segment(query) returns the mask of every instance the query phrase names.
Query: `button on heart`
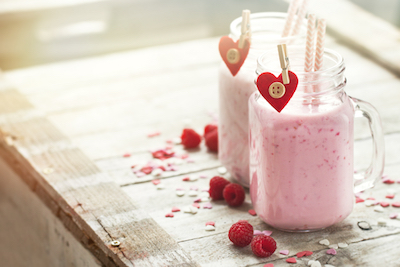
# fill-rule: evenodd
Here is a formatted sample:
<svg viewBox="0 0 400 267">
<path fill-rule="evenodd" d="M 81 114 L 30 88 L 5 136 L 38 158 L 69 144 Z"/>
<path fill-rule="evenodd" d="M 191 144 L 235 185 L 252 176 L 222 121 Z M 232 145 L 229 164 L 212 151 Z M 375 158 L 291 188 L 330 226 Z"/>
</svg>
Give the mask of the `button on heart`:
<svg viewBox="0 0 400 267">
<path fill-rule="evenodd" d="M 238 73 L 246 58 L 249 52 L 250 44 L 247 40 L 245 40 L 243 48 L 239 48 L 239 40 L 235 42 L 228 36 L 224 36 L 220 39 L 219 46 L 219 51 L 222 58 L 228 68 L 234 77 Z"/>
<path fill-rule="evenodd" d="M 271 73 L 267 72 L 263 73 L 257 77 L 257 87 L 260 93 L 271 105 L 273 107 L 279 112 L 284 108 L 292 97 L 296 89 L 298 84 L 298 80 L 297 76 L 293 72 L 289 71 L 289 76 L 290 82 L 287 84 L 283 84 L 282 73 L 277 77 Z"/>
</svg>

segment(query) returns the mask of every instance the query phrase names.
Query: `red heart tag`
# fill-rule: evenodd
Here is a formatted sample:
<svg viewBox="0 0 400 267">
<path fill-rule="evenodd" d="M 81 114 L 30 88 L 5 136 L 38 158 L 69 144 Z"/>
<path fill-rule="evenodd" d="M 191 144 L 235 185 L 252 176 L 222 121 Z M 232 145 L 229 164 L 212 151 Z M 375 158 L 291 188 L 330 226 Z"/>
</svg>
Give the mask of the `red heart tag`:
<svg viewBox="0 0 400 267">
<path fill-rule="evenodd" d="M 277 77 L 271 73 L 265 72 L 258 76 L 257 81 L 257 85 L 258 89 L 261 94 L 271 105 L 273 107 L 279 112 L 283 109 L 292 97 L 297 87 L 298 83 L 298 79 L 296 75 L 292 72 L 288 70 L 290 82 L 289 84 L 283 84 L 282 77 L 282 73 Z"/>
<path fill-rule="evenodd" d="M 237 74 L 244 62 L 249 52 L 250 44 L 246 39 L 243 48 L 239 48 L 239 39 L 235 43 L 229 36 L 224 36 L 220 39 L 219 46 L 219 51 L 222 58 L 228 68 L 234 77 Z"/>
</svg>

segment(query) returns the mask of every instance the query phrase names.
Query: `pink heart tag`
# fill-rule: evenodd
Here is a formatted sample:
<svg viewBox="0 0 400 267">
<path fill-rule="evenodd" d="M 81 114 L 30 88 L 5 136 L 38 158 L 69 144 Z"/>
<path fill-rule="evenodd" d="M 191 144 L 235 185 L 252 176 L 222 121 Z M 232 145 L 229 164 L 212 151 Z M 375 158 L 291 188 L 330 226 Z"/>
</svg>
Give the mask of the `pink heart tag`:
<svg viewBox="0 0 400 267">
<path fill-rule="evenodd" d="M 289 84 L 283 84 L 282 73 L 277 77 L 271 73 L 265 72 L 259 75 L 257 79 L 257 86 L 260 93 L 271 105 L 273 107 L 279 112 L 284 108 L 292 97 L 297 88 L 298 83 L 298 79 L 296 75 L 292 71 L 288 71 L 290 80 Z"/>
<path fill-rule="evenodd" d="M 239 39 L 235 43 L 229 36 L 224 36 L 220 39 L 219 46 L 219 51 L 222 58 L 228 68 L 234 77 L 237 74 L 244 62 L 248 54 L 250 48 L 250 44 L 246 39 L 243 48 L 239 48 Z"/>
</svg>

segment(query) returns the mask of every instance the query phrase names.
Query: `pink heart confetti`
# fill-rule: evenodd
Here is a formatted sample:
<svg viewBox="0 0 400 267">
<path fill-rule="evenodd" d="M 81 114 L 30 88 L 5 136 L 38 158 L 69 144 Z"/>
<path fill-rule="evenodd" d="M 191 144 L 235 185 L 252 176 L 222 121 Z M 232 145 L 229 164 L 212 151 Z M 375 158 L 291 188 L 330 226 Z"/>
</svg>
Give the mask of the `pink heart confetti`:
<svg viewBox="0 0 400 267">
<path fill-rule="evenodd" d="M 262 235 L 263 233 L 262 232 L 258 230 L 254 230 L 253 235 Z"/>
<path fill-rule="evenodd" d="M 375 198 L 373 197 L 368 197 L 367 200 L 375 200 Z"/>
<path fill-rule="evenodd" d="M 336 255 L 337 253 L 337 251 L 333 248 L 330 249 L 325 252 L 330 255 Z"/>
<path fill-rule="evenodd" d="M 385 202 L 380 202 L 380 205 L 383 207 L 388 207 L 390 204 L 391 203 Z"/>
<path fill-rule="evenodd" d="M 172 210 L 172 212 L 178 212 L 181 210 L 177 207 L 173 207 Z"/>
<path fill-rule="evenodd" d="M 274 264 L 270 263 L 266 264 L 262 267 L 274 267 Z"/>
<path fill-rule="evenodd" d="M 176 191 L 184 191 L 184 188 L 180 187 L 176 188 Z"/>
<path fill-rule="evenodd" d="M 289 254 L 289 250 L 282 250 L 278 252 L 283 255 L 288 255 Z"/>
<path fill-rule="evenodd" d="M 356 203 L 360 203 L 365 201 L 365 200 L 358 197 L 356 199 Z"/>
<path fill-rule="evenodd" d="M 204 192 L 209 192 L 209 188 L 205 188 L 200 191 Z"/>
<path fill-rule="evenodd" d="M 262 235 L 263 234 L 267 236 L 270 236 L 272 233 L 272 231 L 267 230 L 263 230 L 265 231 L 262 231 Z"/>
<path fill-rule="evenodd" d="M 394 202 L 393 204 L 392 202 L 392 207 L 394 207 L 399 208 L 400 206 L 400 202 Z"/>
<path fill-rule="evenodd" d="M 253 216 L 256 216 L 257 215 L 255 211 L 256 210 L 251 209 L 247 211 L 249 212 L 248 213 Z"/>
<path fill-rule="evenodd" d="M 395 183 L 395 181 L 390 179 L 385 179 L 381 181 L 386 184 L 391 184 Z"/>
<path fill-rule="evenodd" d="M 389 215 L 390 219 L 396 219 L 398 217 L 398 213 L 392 213 Z"/>
<path fill-rule="evenodd" d="M 161 133 L 157 131 L 155 132 L 154 132 L 147 134 L 147 137 L 153 137 L 157 136 L 161 134 Z"/>
<path fill-rule="evenodd" d="M 138 171 L 140 172 L 136 172 L 136 176 L 139 178 L 145 176 L 146 174 L 142 172 Z"/>
<path fill-rule="evenodd" d="M 207 175 L 201 175 L 198 177 L 204 179 L 208 177 Z"/>
<path fill-rule="evenodd" d="M 389 199 L 392 199 L 396 196 L 393 194 L 389 194 L 385 196 L 385 197 Z"/>
<path fill-rule="evenodd" d="M 198 198 L 194 200 L 194 203 L 197 203 L 201 202 L 201 198 Z"/>
<path fill-rule="evenodd" d="M 132 155 L 130 153 L 126 153 L 122 156 L 125 157 L 130 157 Z"/>
<path fill-rule="evenodd" d="M 286 259 L 286 262 L 291 263 L 297 263 L 296 259 L 292 257 L 293 258 L 290 258 Z"/>
<path fill-rule="evenodd" d="M 212 209 L 212 204 L 208 202 L 209 203 L 205 203 L 203 206 L 203 209 Z"/>
<path fill-rule="evenodd" d="M 396 183 L 400 183 L 400 179 L 396 181 L 398 182 Z"/>
<path fill-rule="evenodd" d="M 172 217 L 170 218 L 174 217 L 174 214 L 172 213 L 168 213 L 164 216 L 167 217 Z"/>
<path fill-rule="evenodd" d="M 207 222 L 206 223 L 205 225 L 207 225 L 205 226 L 210 225 L 215 226 L 215 222 L 211 221 Z"/>
<path fill-rule="evenodd" d="M 304 256 L 305 256 L 306 252 L 307 251 L 301 251 L 303 252 L 299 252 L 295 255 L 299 258 L 300 258 Z"/>
<path fill-rule="evenodd" d="M 197 203 L 193 203 L 192 206 L 197 208 L 200 209 L 200 205 Z"/>
<path fill-rule="evenodd" d="M 190 177 L 185 177 L 181 180 L 184 181 L 190 181 Z"/>
<path fill-rule="evenodd" d="M 200 189 L 196 186 L 192 186 L 191 185 L 190 190 L 197 191 Z"/>
<path fill-rule="evenodd" d="M 162 182 L 158 179 L 154 179 L 153 181 L 152 179 L 152 183 L 155 185 L 161 184 L 159 183 Z"/>
</svg>

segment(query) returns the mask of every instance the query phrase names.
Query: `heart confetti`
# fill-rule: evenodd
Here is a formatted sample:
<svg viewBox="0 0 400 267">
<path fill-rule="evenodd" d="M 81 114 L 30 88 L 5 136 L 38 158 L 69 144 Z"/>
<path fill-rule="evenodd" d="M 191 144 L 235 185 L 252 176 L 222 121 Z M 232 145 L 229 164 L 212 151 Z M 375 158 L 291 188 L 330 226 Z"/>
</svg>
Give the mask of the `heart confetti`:
<svg viewBox="0 0 400 267">
<path fill-rule="evenodd" d="M 235 43 L 229 36 L 224 36 L 220 39 L 219 46 L 219 51 L 222 58 L 232 75 L 234 76 L 238 73 L 246 58 L 248 54 L 250 47 L 250 43 L 245 39 L 243 48 L 239 48 L 239 39 Z"/>
<path fill-rule="evenodd" d="M 286 259 L 286 262 L 291 263 L 297 263 L 296 259 L 292 257 L 293 258 L 290 258 Z"/>
<path fill-rule="evenodd" d="M 333 248 L 330 249 L 325 252 L 330 255 L 336 255 L 337 253 L 337 251 Z"/>
<path fill-rule="evenodd" d="M 288 71 L 290 81 L 287 85 L 283 83 L 282 73 L 277 77 L 273 74 L 269 72 L 265 72 L 259 75 L 256 83 L 258 89 L 260 93 L 271 105 L 275 109 L 279 112 L 284 108 L 292 97 L 297 87 L 298 83 L 298 79 L 296 75 L 292 71 Z"/>
</svg>

